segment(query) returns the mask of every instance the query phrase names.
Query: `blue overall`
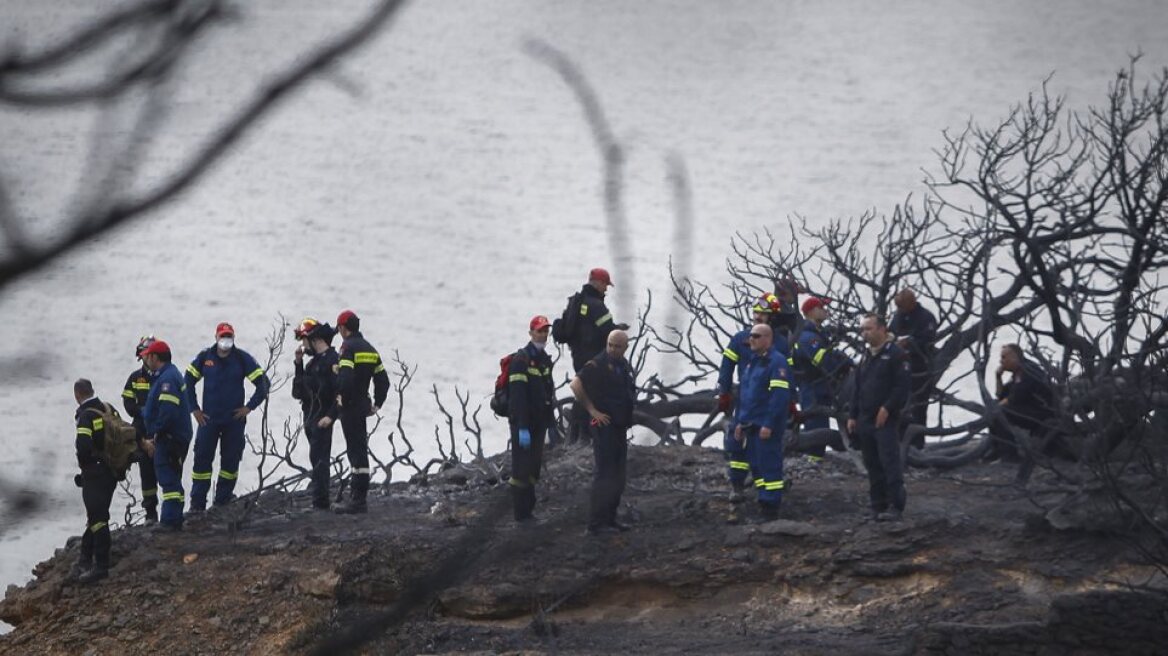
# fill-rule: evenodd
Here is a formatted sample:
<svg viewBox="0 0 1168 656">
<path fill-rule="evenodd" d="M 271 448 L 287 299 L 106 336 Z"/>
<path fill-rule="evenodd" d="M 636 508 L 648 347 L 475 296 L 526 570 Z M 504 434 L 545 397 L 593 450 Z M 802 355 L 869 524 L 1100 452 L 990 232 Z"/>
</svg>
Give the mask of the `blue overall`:
<svg viewBox="0 0 1168 656">
<path fill-rule="evenodd" d="M 162 501 L 159 521 L 163 524 L 180 527 L 183 523 L 184 491 L 181 480 L 182 468 L 191 440 L 190 412 L 182 376 L 174 364 L 168 363 L 155 374 L 143 411 L 146 434 L 155 439 L 154 467 L 158 485 L 162 490 Z"/>
<path fill-rule="evenodd" d="M 752 357 L 742 378 L 739 402 L 736 418 L 746 438 L 746 451 L 760 504 L 777 509 L 781 502 L 784 487 L 783 470 L 783 434 L 787 425 L 790 389 L 786 357 L 773 348 L 765 354 Z M 771 429 L 770 438 L 761 438 L 761 428 Z"/>
<path fill-rule="evenodd" d="M 741 383 L 743 374 L 753 355 L 748 343 L 750 329 L 748 328 L 734 335 L 723 351 L 718 380 L 718 394 L 727 394 L 731 392 L 734 374 L 736 370 Z M 733 486 L 741 488 L 750 470 L 750 466 L 745 445 L 734 438 L 734 430 L 737 425 L 733 415 L 727 420 L 724 435 L 724 456 L 728 464 L 728 476 Z"/>
</svg>

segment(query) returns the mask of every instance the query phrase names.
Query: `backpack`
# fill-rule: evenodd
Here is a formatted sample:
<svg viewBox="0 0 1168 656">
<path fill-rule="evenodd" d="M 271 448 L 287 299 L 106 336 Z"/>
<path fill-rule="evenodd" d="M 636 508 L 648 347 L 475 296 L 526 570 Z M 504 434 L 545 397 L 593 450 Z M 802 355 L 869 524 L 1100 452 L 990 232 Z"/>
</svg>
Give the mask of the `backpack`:
<svg viewBox="0 0 1168 656">
<path fill-rule="evenodd" d="M 556 344 L 568 344 L 577 340 L 579 331 L 579 320 L 581 307 L 584 301 L 583 292 L 577 292 L 568 298 L 568 303 L 561 316 L 553 322 L 551 334 Z"/>
<path fill-rule="evenodd" d="M 500 361 L 500 372 L 496 379 L 493 395 L 489 404 L 492 411 L 499 417 L 509 417 L 509 370 L 512 362 L 516 357 L 527 361 L 527 356 L 518 351 L 504 356 Z"/>
<path fill-rule="evenodd" d="M 90 410 L 102 418 L 103 423 L 104 439 L 100 456 L 113 472 L 118 480 L 124 480 L 126 473 L 134 459 L 135 454 L 138 448 L 137 432 L 134 426 L 122 419 L 115 409 L 108 404 L 103 403 L 103 410 Z"/>
</svg>

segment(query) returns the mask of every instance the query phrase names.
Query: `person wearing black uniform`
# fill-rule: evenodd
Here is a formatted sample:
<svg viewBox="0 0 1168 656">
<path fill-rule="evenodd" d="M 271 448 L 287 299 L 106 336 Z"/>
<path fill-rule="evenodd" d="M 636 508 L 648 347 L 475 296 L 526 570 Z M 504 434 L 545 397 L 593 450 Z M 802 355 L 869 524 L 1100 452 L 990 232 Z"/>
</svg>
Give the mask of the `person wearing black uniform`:
<svg viewBox="0 0 1168 656">
<path fill-rule="evenodd" d="M 350 465 L 350 501 L 336 508 L 336 513 L 345 514 L 365 513 L 371 473 L 368 450 L 367 418 L 377 414 L 386 400 L 390 387 L 390 381 L 379 353 L 361 334 L 359 317 L 352 310 L 343 310 L 337 318 L 337 329 L 343 340 L 339 353 L 337 383 L 339 415 Z M 370 400 L 368 390 L 371 380 L 374 388 L 374 399 Z"/>
<path fill-rule="evenodd" d="M 124 407 L 136 431 L 139 448 L 135 455 L 141 480 L 142 504 L 145 511 L 145 521 L 150 524 L 158 521 L 157 508 L 158 504 L 157 483 L 152 454 L 147 453 L 145 443 L 146 435 L 144 418 L 142 414 L 150 389 L 153 376 L 149 369 L 143 364 L 128 375 L 122 394 Z M 143 336 L 136 347 L 136 358 L 141 361 L 141 352 L 155 341 L 154 336 Z"/>
<path fill-rule="evenodd" d="M 81 489 L 87 517 L 85 531 L 81 540 L 79 560 L 72 573 L 80 584 L 89 584 L 109 576 L 111 536 L 108 524 L 110 517 L 110 506 L 116 486 L 116 479 L 114 473 L 101 457 L 105 438 L 104 421 L 101 415 L 106 405 L 96 396 L 91 381 L 80 378 L 74 385 L 74 395 L 77 402 L 75 445 L 77 458 L 81 473 L 75 477 L 75 482 Z"/>
<path fill-rule="evenodd" d="M 311 318 L 305 318 L 294 331 L 294 336 L 303 343 L 296 350 L 294 358 L 295 371 L 291 389 L 293 397 L 301 402 L 304 418 L 303 423 L 305 435 L 309 443 L 313 505 L 317 509 L 328 509 L 330 504 L 329 485 L 333 423 L 337 415 L 336 399 L 337 395 L 336 370 L 339 364 L 338 354 L 330 344 L 335 332 L 327 323 L 321 324 Z M 312 356 L 307 365 L 303 362 L 305 352 Z"/>
<path fill-rule="evenodd" d="M 628 324 L 616 324 L 604 301 L 608 288 L 615 286 L 607 269 L 597 267 L 589 271 L 589 280 L 582 288 L 580 294 L 582 298 L 577 319 L 579 327 L 575 338 L 569 345 L 574 370 L 577 374 L 592 358 L 605 351 L 608 334 L 614 330 L 628 330 Z M 569 441 L 576 441 L 588 435 L 589 415 L 579 404 L 573 404 L 569 431 Z"/>
<path fill-rule="evenodd" d="M 534 521 L 533 510 L 536 504 L 536 485 L 540 477 L 545 436 L 554 421 L 555 387 L 552 377 L 552 361 L 546 350 L 551 324 L 546 316 L 536 315 L 529 323 L 530 342 L 512 356 L 508 368 L 508 414 L 510 433 L 511 463 L 511 475 L 508 482 L 513 502 L 514 516 L 517 522 L 526 523 Z"/>
<path fill-rule="evenodd" d="M 906 354 L 894 343 L 883 317 L 869 313 L 861 322 L 861 335 L 868 346 L 857 371 L 847 427 L 848 432 L 858 438 L 869 479 L 872 517 L 878 521 L 898 521 L 905 507 L 906 497 L 897 423 L 910 392 L 910 366 Z"/>
<path fill-rule="evenodd" d="M 894 295 L 894 303 L 897 309 L 888 327 L 897 340 L 897 345 L 908 354 L 911 372 L 912 387 L 908 411 L 904 418 L 905 422 L 927 426 L 928 416 L 927 410 L 931 383 L 937 326 L 937 320 L 931 312 L 919 304 L 913 290 L 906 287 Z M 924 434 L 914 437 L 913 446 L 923 448 L 925 443 Z"/>
<path fill-rule="evenodd" d="M 996 372 L 996 397 L 1004 412 L 1006 423 L 1040 437 L 1045 437 L 1051 430 L 1055 413 L 1055 400 L 1053 388 L 1048 377 L 1036 363 L 1025 358 L 1019 344 L 1007 344 L 1002 347 L 1000 353 L 1000 365 Z M 1002 422 L 997 422 L 989 428 L 993 439 L 987 459 L 1001 458 L 1007 461 L 1017 462 L 1023 459 L 1013 431 Z M 1012 376 L 1008 382 L 1002 379 L 1007 372 Z"/>
<path fill-rule="evenodd" d="M 628 346 L 628 336 L 623 330 L 614 330 L 608 334 L 605 351 L 588 362 L 569 385 L 577 400 L 589 413 L 596 431 L 593 447 L 595 461 L 588 533 L 594 535 L 607 532 L 628 530 L 627 526 L 617 522 L 617 512 L 626 481 L 627 449 L 627 431 L 632 426 L 636 397 L 636 390 L 631 366 L 625 356 Z"/>
</svg>

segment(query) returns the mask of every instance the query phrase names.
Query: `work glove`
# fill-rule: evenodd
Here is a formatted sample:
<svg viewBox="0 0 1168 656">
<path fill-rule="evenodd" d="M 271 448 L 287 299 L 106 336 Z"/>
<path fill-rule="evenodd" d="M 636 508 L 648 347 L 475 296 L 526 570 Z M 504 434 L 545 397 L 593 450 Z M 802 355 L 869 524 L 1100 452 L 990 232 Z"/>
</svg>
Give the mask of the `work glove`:
<svg viewBox="0 0 1168 656">
<path fill-rule="evenodd" d="M 522 448 L 529 449 L 531 445 L 531 435 L 529 429 L 520 429 L 518 432 L 518 438 L 519 444 Z"/>
<path fill-rule="evenodd" d="M 723 393 L 718 395 L 717 400 L 717 406 L 719 411 L 725 413 L 730 411 L 732 404 L 732 395 L 729 393 Z"/>
</svg>

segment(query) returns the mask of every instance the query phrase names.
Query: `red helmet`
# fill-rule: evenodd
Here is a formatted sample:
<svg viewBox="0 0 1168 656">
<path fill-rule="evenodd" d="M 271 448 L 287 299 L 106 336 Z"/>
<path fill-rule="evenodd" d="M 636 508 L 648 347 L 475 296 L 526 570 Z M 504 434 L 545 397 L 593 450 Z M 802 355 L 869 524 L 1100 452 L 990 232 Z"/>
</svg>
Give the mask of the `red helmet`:
<svg viewBox="0 0 1168 656">
<path fill-rule="evenodd" d="M 359 322 L 358 316 L 351 310 L 343 310 L 338 316 L 336 322 L 338 329 L 343 326 L 351 330 L 358 330 Z"/>
</svg>

